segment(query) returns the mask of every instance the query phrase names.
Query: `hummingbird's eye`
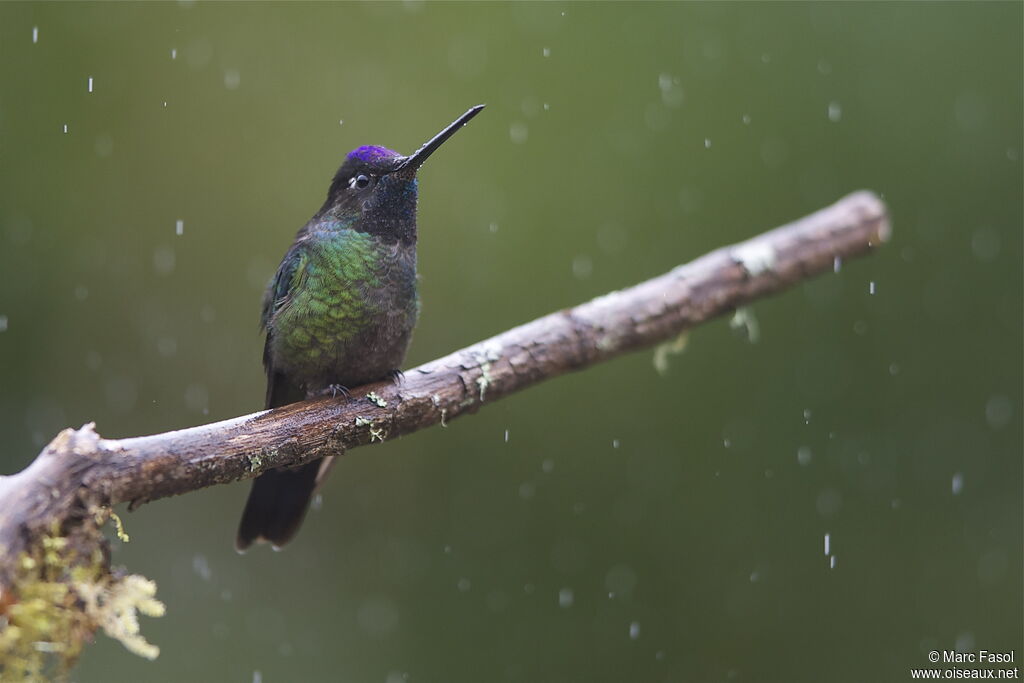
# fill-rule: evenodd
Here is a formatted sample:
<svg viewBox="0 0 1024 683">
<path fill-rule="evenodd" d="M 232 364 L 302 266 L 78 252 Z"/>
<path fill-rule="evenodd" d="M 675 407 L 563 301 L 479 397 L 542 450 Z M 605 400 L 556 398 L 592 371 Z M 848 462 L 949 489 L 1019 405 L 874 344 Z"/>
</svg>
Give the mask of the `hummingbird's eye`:
<svg viewBox="0 0 1024 683">
<path fill-rule="evenodd" d="M 352 187 L 360 189 L 364 189 L 369 186 L 370 182 L 370 178 L 366 175 L 360 174 L 352 179 L 350 182 L 350 187 Z"/>
</svg>

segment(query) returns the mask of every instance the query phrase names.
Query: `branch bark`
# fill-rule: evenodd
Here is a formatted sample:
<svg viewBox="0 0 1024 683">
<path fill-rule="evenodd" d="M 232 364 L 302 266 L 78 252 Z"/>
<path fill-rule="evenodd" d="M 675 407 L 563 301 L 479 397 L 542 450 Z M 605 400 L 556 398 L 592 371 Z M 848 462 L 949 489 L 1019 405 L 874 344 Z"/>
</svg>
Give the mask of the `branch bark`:
<svg viewBox="0 0 1024 683">
<path fill-rule="evenodd" d="M 889 238 L 889 218 L 883 202 L 870 192 L 857 192 L 816 213 L 743 242 L 717 250 L 651 280 L 538 319 L 411 370 L 398 385 L 382 381 L 352 390 L 352 399 L 320 399 L 173 432 L 115 440 L 101 438 L 90 423 L 77 430 L 64 429 L 23 472 L 0 478 L 0 588 L 12 577 L 19 553 L 36 545 L 41 537 L 57 528 L 64 537 L 74 538 L 76 528 L 96 518 L 95 511 L 123 502 L 140 503 L 256 476 L 267 469 L 298 464 L 447 422 L 536 383 L 613 358 L 621 353 L 655 345 L 757 298 L 776 293 L 817 274 L 832 270 L 836 262 L 865 254 Z"/>
</svg>

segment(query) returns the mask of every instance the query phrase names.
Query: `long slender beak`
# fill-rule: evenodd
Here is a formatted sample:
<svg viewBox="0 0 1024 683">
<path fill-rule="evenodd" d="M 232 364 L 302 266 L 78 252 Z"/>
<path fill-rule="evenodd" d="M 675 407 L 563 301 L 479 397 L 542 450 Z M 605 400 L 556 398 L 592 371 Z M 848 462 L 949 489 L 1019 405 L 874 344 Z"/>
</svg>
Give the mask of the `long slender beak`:
<svg viewBox="0 0 1024 683">
<path fill-rule="evenodd" d="M 481 111 L 486 106 L 482 104 L 471 108 L 427 142 L 411 155 L 404 158 L 392 172 L 405 176 L 413 176 L 426 159 L 446 141 Z"/>
</svg>

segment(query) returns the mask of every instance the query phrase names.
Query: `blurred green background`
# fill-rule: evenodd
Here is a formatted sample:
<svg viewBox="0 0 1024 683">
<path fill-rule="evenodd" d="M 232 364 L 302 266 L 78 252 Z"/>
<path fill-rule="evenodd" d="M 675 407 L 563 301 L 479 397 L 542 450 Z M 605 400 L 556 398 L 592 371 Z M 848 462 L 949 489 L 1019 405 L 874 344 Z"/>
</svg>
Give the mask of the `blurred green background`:
<svg viewBox="0 0 1024 683">
<path fill-rule="evenodd" d="M 156 580 L 169 614 L 142 626 L 163 653 L 150 664 L 100 635 L 73 675 L 76 681 L 345 681 L 391 683 L 486 681 L 903 681 L 931 649 L 1006 650 L 1022 646 L 1022 3 L 862 4 L 411 4 L 2 4 L 0 15 L 0 472 L 22 469 L 60 428 L 95 420 L 104 437 L 130 436 L 178 428 L 260 410 L 264 391 L 257 320 L 262 289 L 298 227 L 319 207 L 333 172 L 349 148 L 372 142 L 409 152 L 471 105 L 486 101 L 488 109 L 432 159 L 421 176 L 420 259 L 424 308 L 407 367 L 551 311 L 629 285 L 869 187 L 885 196 L 894 217 L 894 240 L 875 255 L 753 307 L 762 334 L 754 344 L 719 321 L 697 331 L 663 377 L 647 351 L 540 386 L 453 424 L 351 454 L 339 465 L 298 539 L 283 552 L 234 553 L 231 540 L 249 485 L 242 482 L 148 505 L 124 517 L 132 542 L 116 545 L 114 561 Z"/>
</svg>

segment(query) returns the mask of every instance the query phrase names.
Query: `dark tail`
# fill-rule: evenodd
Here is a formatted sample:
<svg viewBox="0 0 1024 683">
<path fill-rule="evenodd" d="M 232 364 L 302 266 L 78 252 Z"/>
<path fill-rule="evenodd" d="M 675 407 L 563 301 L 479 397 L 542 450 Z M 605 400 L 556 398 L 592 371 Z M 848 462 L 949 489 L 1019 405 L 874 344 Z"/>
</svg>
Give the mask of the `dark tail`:
<svg viewBox="0 0 1024 683">
<path fill-rule="evenodd" d="M 295 468 L 269 470 L 254 480 L 242 517 L 236 539 L 236 549 L 243 552 L 254 542 L 269 542 L 276 548 L 280 548 L 294 536 L 304 519 L 317 482 L 317 476 L 322 464 L 320 459 Z"/>
<path fill-rule="evenodd" d="M 260 475 L 254 481 L 240 523 L 236 538 L 236 549 L 240 552 L 245 550 L 255 542 L 270 542 L 277 550 L 290 540 L 298 530 L 305 516 L 317 484 L 322 466 L 326 472 L 329 460 L 317 460 L 295 468 L 270 470 Z M 304 397 L 278 373 L 268 373 L 267 407 L 277 407 L 300 400 Z"/>
</svg>

